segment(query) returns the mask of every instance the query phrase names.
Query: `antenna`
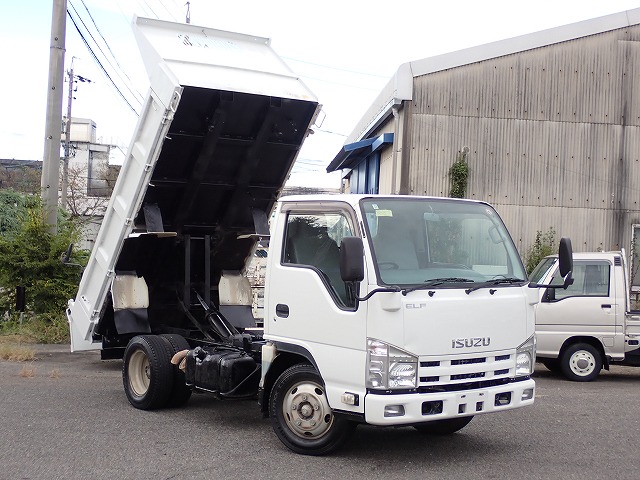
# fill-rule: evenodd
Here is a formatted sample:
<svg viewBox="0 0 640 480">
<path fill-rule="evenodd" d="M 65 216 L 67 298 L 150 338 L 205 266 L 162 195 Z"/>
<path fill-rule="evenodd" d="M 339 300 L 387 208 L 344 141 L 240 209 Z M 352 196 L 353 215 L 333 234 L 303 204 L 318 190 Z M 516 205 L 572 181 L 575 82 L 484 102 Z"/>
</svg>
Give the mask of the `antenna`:
<svg viewBox="0 0 640 480">
<path fill-rule="evenodd" d="M 186 5 L 187 9 L 186 16 L 186 23 L 189 24 L 190 22 L 190 3 L 188 0 L 185 5 Z"/>
</svg>

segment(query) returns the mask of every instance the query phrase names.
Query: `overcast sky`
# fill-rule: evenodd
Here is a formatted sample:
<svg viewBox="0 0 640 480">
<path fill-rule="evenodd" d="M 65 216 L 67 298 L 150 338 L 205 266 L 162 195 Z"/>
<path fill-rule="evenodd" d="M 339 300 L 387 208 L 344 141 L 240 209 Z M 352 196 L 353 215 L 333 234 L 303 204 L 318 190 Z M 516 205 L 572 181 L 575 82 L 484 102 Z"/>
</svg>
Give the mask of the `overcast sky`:
<svg viewBox="0 0 640 480">
<path fill-rule="evenodd" d="M 289 184 L 338 187 L 341 176 L 324 174 L 325 167 L 332 160 L 367 108 L 402 63 L 639 7 L 640 1 L 614 0 L 539 0 L 535 2 L 460 0 L 456 1 L 404 0 L 327 0 L 311 3 L 289 0 L 238 0 L 232 1 L 190 0 L 191 24 L 269 37 L 273 48 L 316 94 L 323 108 L 321 129 L 306 141 Z M 76 23 L 121 94 L 111 84 L 92 56 L 68 15 L 65 65 L 68 70 L 73 57 L 74 73 L 90 79 L 92 83 L 79 83 L 71 116 L 94 119 L 98 136 L 103 142 L 121 145 L 126 150 L 144 96 L 149 85 L 131 30 L 132 15 L 184 22 L 187 10 L 186 0 L 68 0 L 68 7 Z M 0 60 L 4 68 L 0 79 L 3 113 L 0 117 L 0 158 L 42 160 L 43 152 L 52 5 L 52 0 L 3 1 L 0 7 Z M 66 84 L 63 110 L 66 115 Z"/>
</svg>

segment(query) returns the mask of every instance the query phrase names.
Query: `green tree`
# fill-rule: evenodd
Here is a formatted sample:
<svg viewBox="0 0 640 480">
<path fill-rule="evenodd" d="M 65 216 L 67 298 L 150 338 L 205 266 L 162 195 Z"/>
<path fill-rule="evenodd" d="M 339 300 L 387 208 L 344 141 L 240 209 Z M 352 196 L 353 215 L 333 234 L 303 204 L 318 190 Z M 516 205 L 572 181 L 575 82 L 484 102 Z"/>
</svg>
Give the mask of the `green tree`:
<svg viewBox="0 0 640 480">
<path fill-rule="evenodd" d="M 33 314 L 46 314 L 56 316 L 63 316 L 67 301 L 75 295 L 81 272 L 79 266 L 65 265 L 60 261 L 70 244 L 77 241 L 79 232 L 77 225 L 61 212 L 59 218 L 57 233 L 50 233 L 44 219 L 42 204 L 39 197 L 18 195 L 13 192 L 3 191 L 0 197 L 0 262 L 0 289 L 3 293 L 0 297 L 0 311 L 12 310 L 15 305 L 15 292 L 18 285 L 26 288 L 26 309 Z M 71 264 L 86 264 L 87 252 L 75 252 Z"/>
<path fill-rule="evenodd" d="M 469 166 L 467 160 L 469 149 L 468 147 L 464 147 L 457 155 L 455 162 L 453 163 L 448 172 L 451 184 L 450 191 L 450 198 L 465 198 L 467 192 L 469 171 Z"/>
<path fill-rule="evenodd" d="M 26 195 L 10 189 L 2 189 L 0 192 L 0 235 L 9 235 L 18 231 L 22 222 L 26 220 L 28 209 L 36 207 L 39 201 L 38 197 L 31 195 Z"/>
<path fill-rule="evenodd" d="M 543 258 L 549 255 L 556 253 L 557 249 L 556 241 L 555 239 L 556 233 L 552 226 L 546 231 L 548 232 L 537 231 L 535 241 L 527 250 L 524 256 L 524 261 L 527 273 L 530 274 Z"/>
</svg>

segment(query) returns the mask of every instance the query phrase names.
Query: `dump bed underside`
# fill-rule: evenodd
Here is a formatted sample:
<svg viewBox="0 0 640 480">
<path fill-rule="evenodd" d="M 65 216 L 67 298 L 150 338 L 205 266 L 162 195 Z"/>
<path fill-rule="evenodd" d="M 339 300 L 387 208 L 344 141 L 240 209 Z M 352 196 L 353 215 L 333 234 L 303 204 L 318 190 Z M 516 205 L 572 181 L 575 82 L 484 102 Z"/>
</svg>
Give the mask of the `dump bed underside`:
<svg viewBox="0 0 640 480">
<path fill-rule="evenodd" d="M 186 86 L 183 91 L 181 100 L 164 143 L 143 202 L 144 206 L 157 204 L 162 215 L 164 231 L 195 235 L 208 234 L 234 235 L 254 233 L 254 222 L 252 210 L 270 211 L 295 159 L 317 105 L 312 102 L 206 89 Z M 135 224 L 144 223 L 144 219 L 138 216 Z"/>
</svg>

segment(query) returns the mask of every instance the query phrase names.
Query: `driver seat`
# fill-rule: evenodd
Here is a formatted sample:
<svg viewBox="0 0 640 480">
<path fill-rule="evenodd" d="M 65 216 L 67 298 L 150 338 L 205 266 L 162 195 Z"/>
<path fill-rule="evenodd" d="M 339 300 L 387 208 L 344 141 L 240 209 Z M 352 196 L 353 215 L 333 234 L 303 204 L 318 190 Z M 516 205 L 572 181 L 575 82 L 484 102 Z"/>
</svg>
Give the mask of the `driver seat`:
<svg viewBox="0 0 640 480">
<path fill-rule="evenodd" d="M 414 243 L 409 237 L 398 232 L 408 232 L 408 229 L 402 227 L 402 220 L 391 216 L 379 216 L 378 221 L 377 233 L 373 240 L 376 260 L 378 264 L 388 263 L 397 265 L 399 269 L 419 269 L 419 263 Z"/>
</svg>

